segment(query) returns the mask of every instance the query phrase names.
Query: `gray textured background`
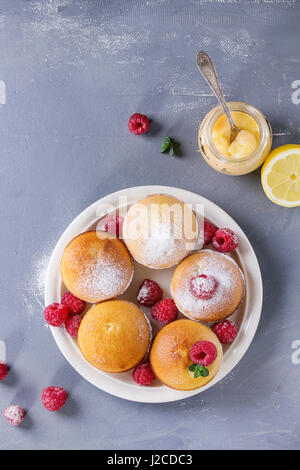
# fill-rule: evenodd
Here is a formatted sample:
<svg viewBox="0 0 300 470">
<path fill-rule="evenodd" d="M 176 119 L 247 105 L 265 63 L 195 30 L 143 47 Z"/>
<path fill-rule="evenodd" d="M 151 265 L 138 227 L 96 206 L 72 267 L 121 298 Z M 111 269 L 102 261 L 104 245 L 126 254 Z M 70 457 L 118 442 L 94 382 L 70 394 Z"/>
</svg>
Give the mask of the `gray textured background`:
<svg viewBox="0 0 300 470">
<path fill-rule="evenodd" d="M 5 342 L 11 371 L 6 381 L 0 384 L 0 409 L 14 402 L 26 407 L 28 415 L 22 427 L 15 429 L 0 418 L 0 447 L 4 449 L 53 448 L 141 449 L 300 448 L 300 367 L 291 363 L 292 342 L 300 337 L 299 296 L 299 210 L 281 208 L 268 201 L 261 188 L 259 171 L 244 177 L 230 177 L 216 173 L 202 159 L 197 149 L 197 132 L 200 120 L 216 102 L 195 67 L 195 55 L 200 48 L 205 49 L 214 57 L 227 99 L 246 101 L 261 108 L 269 117 L 275 134 L 274 144 L 299 143 L 299 105 L 291 103 L 292 81 L 300 79 L 299 33 L 300 1 L 152 0 L 144 1 L 42 0 L 38 1 L 0 0 L 0 79 L 6 83 L 6 103 L 0 109 L 1 160 L 0 169 L 0 197 L 1 309 L 0 338 Z M 82 379 L 63 358 L 43 320 L 43 275 L 52 249 L 63 230 L 80 211 L 100 197 L 116 190 L 140 184 L 162 184 L 178 186 L 199 193 L 215 202 L 233 216 L 249 236 L 261 265 L 265 291 L 262 319 L 252 346 L 232 374 L 210 390 L 188 400 L 170 404 L 146 405 L 123 401 L 98 390 Z M 53 415 L 42 408 L 40 401 L 41 388 L 50 384 L 62 385 L 69 391 L 70 397 L 64 409 Z M 146 113 L 153 121 L 149 134 L 142 137 L 131 136 L 127 129 L 127 119 L 134 112 Z M 171 158 L 158 152 L 163 135 L 170 135 L 181 142 L 181 157 Z"/>
</svg>

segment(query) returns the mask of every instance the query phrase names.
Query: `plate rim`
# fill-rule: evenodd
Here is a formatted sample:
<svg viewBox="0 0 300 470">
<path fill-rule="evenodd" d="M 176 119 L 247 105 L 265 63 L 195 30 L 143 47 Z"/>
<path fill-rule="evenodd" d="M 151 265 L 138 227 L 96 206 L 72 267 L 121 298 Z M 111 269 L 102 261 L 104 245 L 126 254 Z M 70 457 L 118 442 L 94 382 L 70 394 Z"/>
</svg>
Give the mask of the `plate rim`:
<svg viewBox="0 0 300 470">
<path fill-rule="evenodd" d="M 155 388 L 145 387 L 137 390 L 137 386 L 124 383 L 124 387 L 120 387 L 120 381 L 103 372 L 96 369 L 90 364 L 86 360 L 81 354 L 77 346 L 77 352 L 74 347 L 74 340 L 61 328 L 49 327 L 54 339 L 60 351 L 73 368 L 85 379 L 103 391 L 120 398 L 136 402 L 149 403 L 166 403 L 186 399 L 207 390 L 228 375 L 241 360 L 250 346 L 257 330 L 261 315 L 263 299 L 263 286 L 260 268 L 255 252 L 248 238 L 237 222 L 225 211 L 216 204 L 203 196 L 191 191 L 176 187 L 160 185 L 142 185 L 119 190 L 104 196 L 90 205 L 76 216 L 62 233 L 52 252 L 46 273 L 45 290 L 45 306 L 57 300 L 54 290 L 58 291 L 58 287 L 61 281 L 60 276 L 57 277 L 57 268 L 58 254 L 66 245 L 65 239 L 70 238 L 83 231 L 102 216 L 97 215 L 97 207 L 101 204 L 113 201 L 116 197 L 133 195 L 137 193 L 144 193 L 136 197 L 136 201 L 145 195 L 159 193 L 172 195 L 184 201 L 189 198 L 200 198 L 199 203 L 209 206 L 209 210 L 217 212 L 219 217 L 224 217 L 231 223 L 230 227 L 238 231 L 247 247 L 247 257 L 251 258 L 252 262 L 251 270 L 255 273 L 255 309 L 251 321 L 251 329 L 238 349 L 238 353 L 232 358 L 230 366 L 225 367 L 223 362 L 217 375 L 205 387 L 189 391 L 178 391 L 165 386 L 158 387 L 164 390 L 163 397 L 159 397 L 158 393 L 152 393 Z M 243 261 L 245 257 L 239 253 L 241 247 L 237 250 L 244 269 L 246 279 L 248 278 Z M 94 222 L 86 223 L 92 214 L 94 214 Z M 76 230 L 79 221 L 83 227 L 80 231 Z"/>
</svg>

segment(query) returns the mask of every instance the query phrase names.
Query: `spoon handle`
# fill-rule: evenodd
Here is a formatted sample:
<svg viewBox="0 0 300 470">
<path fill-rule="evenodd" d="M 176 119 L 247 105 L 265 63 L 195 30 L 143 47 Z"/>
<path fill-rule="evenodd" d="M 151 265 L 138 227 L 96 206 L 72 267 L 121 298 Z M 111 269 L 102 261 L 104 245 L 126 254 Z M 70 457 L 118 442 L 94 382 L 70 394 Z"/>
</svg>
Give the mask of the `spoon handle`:
<svg viewBox="0 0 300 470">
<path fill-rule="evenodd" d="M 231 127 L 233 131 L 237 129 L 232 118 L 228 107 L 225 100 L 217 75 L 213 62 L 209 55 L 205 51 L 200 51 L 197 55 L 197 64 L 200 71 L 223 108 Z"/>
</svg>

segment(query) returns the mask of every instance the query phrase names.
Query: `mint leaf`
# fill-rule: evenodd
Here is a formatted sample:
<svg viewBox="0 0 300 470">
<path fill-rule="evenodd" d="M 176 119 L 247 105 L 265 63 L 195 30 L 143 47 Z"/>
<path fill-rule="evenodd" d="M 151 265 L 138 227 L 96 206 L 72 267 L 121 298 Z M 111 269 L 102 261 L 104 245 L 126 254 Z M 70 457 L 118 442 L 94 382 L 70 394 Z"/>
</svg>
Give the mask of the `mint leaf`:
<svg viewBox="0 0 300 470">
<path fill-rule="evenodd" d="M 203 377 L 207 377 L 209 374 L 209 370 L 201 364 L 197 364 L 193 363 L 189 365 L 188 369 L 192 372 L 194 372 L 194 378 L 197 378 L 201 376 Z"/>
<path fill-rule="evenodd" d="M 201 365 L 201 376 L 203 377 L 207 377 L 209 374 L 209 370 L 205 367 Z"/>
<path fill-rule="evenodd" d="M 194 378 L 198 378 L 201 374 L 202 375 L 200 367 L 197 365 L 195 369 L 194 376 Z"/>
<path fill-rule="evenodd" d="M 160 148 L 160 152 L 163 153 L 167 151 L 168 151 L 168 154 L 172 156 L 174 155 L 174 149 L 178 147 L 180 144 L 172 140 L 170 137 L 166 136 Z"/>
<path fill-rule="evenodd" d="M 160 148 L 160 152 L 163 153 L 167 150 L 169 149 L 169 144 L 164 142 L 161 146 Z"/>
</svg>

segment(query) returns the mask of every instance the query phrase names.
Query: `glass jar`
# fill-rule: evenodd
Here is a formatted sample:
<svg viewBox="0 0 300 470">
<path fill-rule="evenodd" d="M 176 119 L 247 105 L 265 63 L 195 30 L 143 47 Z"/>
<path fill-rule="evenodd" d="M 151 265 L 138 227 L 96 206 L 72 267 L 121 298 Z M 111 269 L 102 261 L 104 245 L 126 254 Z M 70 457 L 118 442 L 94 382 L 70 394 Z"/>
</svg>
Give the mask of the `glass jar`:
<svg viewBox="0 0 300 470">
<path fill-rule="evenodd" d="M 259 129 L 259 141 L 257 146 L 254 151 L 246 156 L 240 157 L 229 157 L 220 153 L 217 149 L 213 140 L 213 129 L 216 122 L 224 113 L 222 106 L 215 107 L 206 115 L 201 124 L 198 135 L 198 144 L 203 157 L 210 166 L 221 173 L 232 175 L 240 175 L 250 173 L 259 167 L 264 161 L 270 152 L 272 143 L 272 131 L 270 123 L 263 113 L 256 108 L 246 103 L 240 102 L 227 102 L 230 111 L 237 111 L 245 113 L 255 120 Z"/>
</svg>

